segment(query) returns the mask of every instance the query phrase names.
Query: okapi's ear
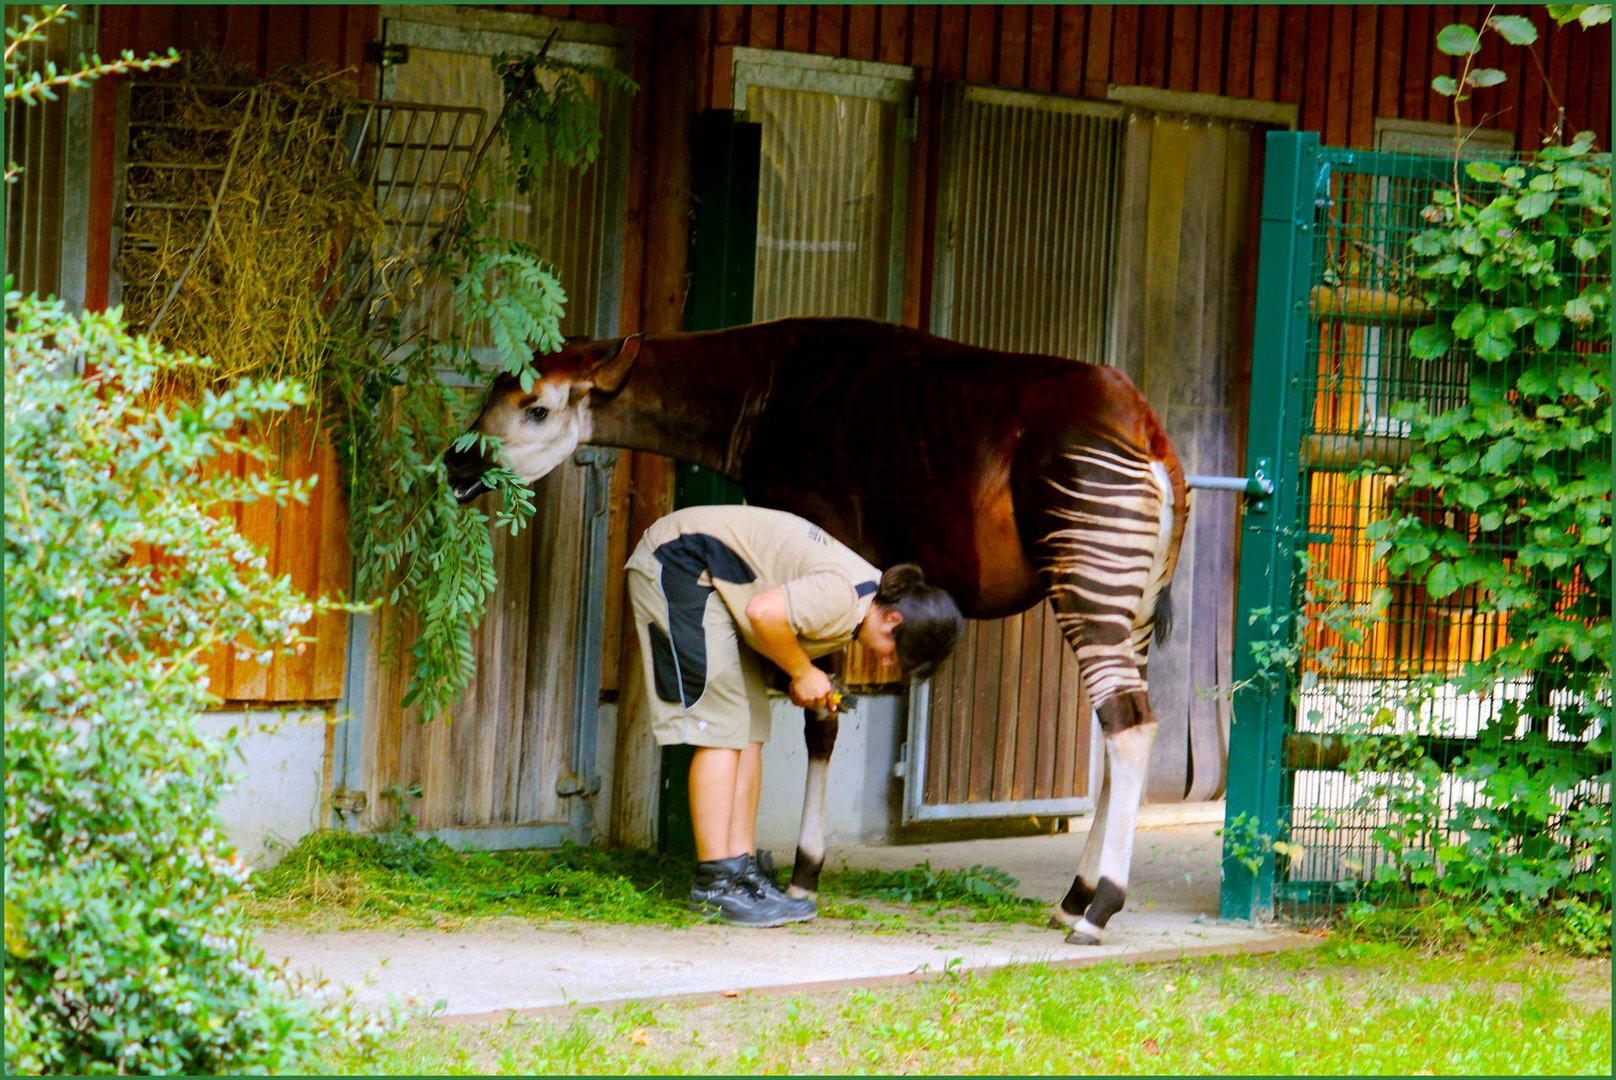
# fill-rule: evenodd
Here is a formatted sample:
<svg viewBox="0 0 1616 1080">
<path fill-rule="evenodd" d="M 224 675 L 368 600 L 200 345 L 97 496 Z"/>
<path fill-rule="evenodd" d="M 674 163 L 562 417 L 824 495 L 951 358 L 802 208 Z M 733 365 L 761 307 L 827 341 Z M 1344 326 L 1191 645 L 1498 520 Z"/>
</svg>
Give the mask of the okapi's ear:
<svg viewBox="0 0 1616 1080">
<path fill-rule="evenodd" d="M 593 389 L 608 395 L 617 393 L 628 376 L 637 358 L 640 346 L 640 334 L 635 334 L 623 339 L 615 355 L 603 361 L 586 376 Z"/>
</svg>

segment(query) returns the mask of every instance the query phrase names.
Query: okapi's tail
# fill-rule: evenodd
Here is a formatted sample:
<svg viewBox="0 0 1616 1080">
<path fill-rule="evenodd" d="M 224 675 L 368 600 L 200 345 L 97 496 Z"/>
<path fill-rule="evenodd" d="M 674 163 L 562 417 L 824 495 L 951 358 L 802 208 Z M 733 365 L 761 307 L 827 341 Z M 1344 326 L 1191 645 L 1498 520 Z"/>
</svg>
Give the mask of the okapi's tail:
<svg viewBox="0 0 1616 1080">
<path fill-rule="evenodd" d="M 1170 635 L 1172 629 L 1173 615 L 1171 596 L 1171 584 L 1170 582 L 1161 590 L 1156 602 L 1153 615 L 1154 625 L 1153 642 L 1157 645 L 1164 643 Z"/>
</svg>

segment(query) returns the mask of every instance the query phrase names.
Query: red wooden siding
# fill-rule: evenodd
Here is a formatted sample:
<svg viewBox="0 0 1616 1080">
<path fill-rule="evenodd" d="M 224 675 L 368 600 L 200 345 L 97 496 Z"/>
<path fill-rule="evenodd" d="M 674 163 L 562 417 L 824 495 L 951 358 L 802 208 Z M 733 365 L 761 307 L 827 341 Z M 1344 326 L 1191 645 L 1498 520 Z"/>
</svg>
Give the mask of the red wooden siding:
<svg viewBox="0 0 1616 1080">
<path fill-rule="evenodd" d="M 1302 129 L 1320 131 L 1329 144 L 1370 146 L 1376 117 L 1443 122 L 1450 119 L 1450 102 L 1429 90 L 1431 77 L 1456 71 L 1455 61 L 1436 52 L 1435 33 L 1450 21 L 1480 23 L 1491 9 L 1481 6 L 1077 6 L 983 5 L 890 7 L 827 5 L 750 5 L 713 8 L 711 46 L 746 45 L 930 67 L 938 80 L 958 79 L 1078 96 L 1103 97 L 1107 84 L 1132 85 L 1299 105 Z M 1600 91 L 1610 82 L 1610 32 L 1552 28 L 1542 6 L 1509 5 L 1496 13 L 1525 15 L 1539 27 L 1538 52 L 1559 96 L 1575 95 L 1567 119 L 1573 129 L 1609 130 L 1610 96 Z M 1544 94 L 1528 51 L 1502 45 L 1491 35 L 1479 61 L 1506 70 L 1509 82 L 1477 93 L 1470 107 L 1492 126 L 1517 130 L 1521 149 L 1532 149 L 1554 122 L 1554 106 Z M 544 12 L 583 18 L 585 8 L 555 7 Z M 622 24 L 630 7 L 607 10 L 605 19 Z"/>
</svg>

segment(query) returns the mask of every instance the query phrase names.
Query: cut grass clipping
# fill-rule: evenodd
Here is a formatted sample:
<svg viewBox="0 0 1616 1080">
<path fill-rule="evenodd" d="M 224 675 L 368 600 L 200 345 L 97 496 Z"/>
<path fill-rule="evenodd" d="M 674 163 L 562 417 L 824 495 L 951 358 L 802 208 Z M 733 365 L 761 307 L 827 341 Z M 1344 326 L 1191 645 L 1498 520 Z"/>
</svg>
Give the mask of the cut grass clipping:
<svg viewBox="0 0 1616 1080">
<path fill-rule="evenodd" d="M 692 870 L 685 860 L 645 852 L 565 846 L 555 850 L 459 851 L 439 841 L 398 834 L 359 835 L 327 830 L 305 836 L 273 869 L 259 876 L 246 905 L 260 922 L 292 922 L 346 927 L 394 924 L 446 927 L 474 917 L 506 916 L 540 920 L 688 925 L 700 920 L 685 909 Z M 891 912 L 873 912 L 860 900 L 920 909 L 915 914 L 935 916 L 962 909 L 975 921 L 1041 922 L 1042 904 L 1016 895 L 1017 880 L 994 866 L 974 866 L 961 870 L 933 869 L 929 862 L 899 871 L 848 870 L 826 873 L 820 900 L 821 916 L 883 923 L 903 921 Z"/>
<path fill-rule="evenodd" d="M 344 927 L 396 924 L 445 927 L 474 917 L 507 916 L 543 920 L 593 920 L 623 923 L 694 923 L 698 918 L 685 909 L 691 869 L 682 861 L 647 853 L 566 846 L 556 850 L 458 851 L 437 840 L 407 837 L 359 835 L 327 830 L 305 836 L 274 868 L 260 876 L 246 904 L 253 917 L 262 922 L 295 922 Z"/>
</svg>

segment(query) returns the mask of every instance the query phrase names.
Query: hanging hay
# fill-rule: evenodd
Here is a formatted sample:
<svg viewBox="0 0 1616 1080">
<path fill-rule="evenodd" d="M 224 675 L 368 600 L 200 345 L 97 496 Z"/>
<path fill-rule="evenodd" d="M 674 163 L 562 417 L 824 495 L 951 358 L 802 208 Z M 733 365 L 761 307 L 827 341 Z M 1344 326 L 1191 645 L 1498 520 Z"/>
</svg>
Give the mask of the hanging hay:
<svg viewBox="0 0 1616 1080">
<path fill-rule="evenodd" d="M 358 266 L 373 264 L 386 227 L 348 143 L 354 98 L 336 73 L 319 76 L 294 73 L 263 83 L 208 58 L 189 62 L 171 78 L 141 85 L 132 96 L 126 189 L 127 206 L 120 263 L 126 318 L 170 346 L 213 358 L 215 364 L 163 389 L 186 395 L 244 377 L 302 382 L 320 402 L 331 352 L 357 346 L 355 321 L 345 302 L 353 291 L 343 279 Z"/>
</svg>

